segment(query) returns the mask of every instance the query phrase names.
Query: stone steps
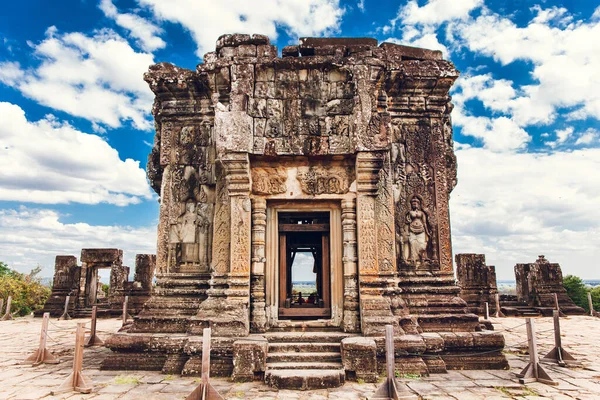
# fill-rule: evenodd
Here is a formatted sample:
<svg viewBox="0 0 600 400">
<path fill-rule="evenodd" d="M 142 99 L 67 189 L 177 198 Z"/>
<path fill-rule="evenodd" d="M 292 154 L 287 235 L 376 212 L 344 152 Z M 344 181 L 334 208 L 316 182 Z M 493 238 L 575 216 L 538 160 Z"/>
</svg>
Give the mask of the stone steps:
<svg viewBox="0 0 600 400">
<path fill-rule="evenodd" d="M 268 347 L 270 353 L 293 352 L 340 352 L 340 343 L 328 342 L 318 343 L 320 342 L 299 342 L 295 343 L 270 343 Z"/>
<path fill-rule="evenodd" d="M 336 331 L 309 331 L 293 332 L 270 332 L 265 335 L 268 341 L 267 367 L 265 375 L 265 383 L 279 389 L 311 390 L 338 387 L 344 384 L 345 374 L 341 358 L 341 340 L 354 335 Z"/>
<path fill-rule="evenodd" d="M 291 363 L 285 362 L 273 362 L 269 364 L 269 369 L 272 370 L 293 370 L 291 369 L 300 370 L 310 369 L 317 370 L 321 370 L 325 369 L 332 370 L 338 370 L 343 368 L 342 362 L 295 362 Z"/>
<path fill-rule="evenodd" d="M 272 362 L 286 362 L 290 363 L 297 362 L 309 362 L 314 360 L 317 362 L 336 362 L 341 361 L 341 354 L 338 350 L 338 352 L 285 352 L 273 353 L 269 352 L 267 358 L 267 365 Z"/>
<path fill-rule="evenodd" d="M 305 369 L 301 370 L 295 369 L 283 369 L 281 370 L 271 370 L 267 372 L 265 379 L 266 383 L 273 387 L 280 389 L 305 390 L 314 390 L 339 387 L 343 385 L 345 380 L 344 369 L 336 369 L 332 370 L 326 369 Z"/>
</svg>

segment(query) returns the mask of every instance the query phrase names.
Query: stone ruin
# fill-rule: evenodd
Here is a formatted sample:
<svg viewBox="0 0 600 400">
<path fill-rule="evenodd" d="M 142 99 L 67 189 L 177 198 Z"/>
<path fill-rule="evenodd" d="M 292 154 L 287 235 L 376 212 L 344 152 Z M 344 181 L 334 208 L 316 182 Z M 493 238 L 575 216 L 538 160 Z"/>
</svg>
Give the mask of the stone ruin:
<svg viewBox="0 0 600 400">
<path fill-rule="evenodd" d="M 542 314 L 548 316 L 552 316 L 552 310 L 556 309 L 554 294 L 557 294 L 560 311 L 568 315 L 586 315 L 585 310 L 577 306 L 568 295 L 563 285 L 563 277 L 561 268 L 558 263 L 551 263 L 541 254 L 534 263 L 522 264 L 516 264 L 514 268 L 516 281 L 516 293 L 517 301 L 528 304 L 529 306 L 534 307 Z"/>
<path fill-rule="evenodd" d="M 123 251 L 118 249 L 82 249 L 81 256 L 81 266 L 77 265 L 77 257 L 70 255 L 60 255 L 55 258 L 55 270 L 51 295 L 43 308 L 38 315 L 48 312 L 54 317 L 63 315 L 66 296 L 70 296 L 68 312 L 71 317 L 87 317 L 91 315 L 92 307 L 96 304 L 98 317 L 122 315 L 122 306 L 125 296 L 129 296 L 128 304 L 129 314 L 134 315 L 140 311 L 143 305 L 150 297 L 156 260 L 156 256 L 148 254 L 136 254 L 134 280 L 128 281 L 130 268 L 122 265 L 123 261 Z M 107 297 L 102 290 L 98 273 L 100 269 L 110 269 L 110 281 Z"/>
<path fill-rule="evenodd" d="M 559 264 L 548 262 L 542 254 L 535 263 L 523 264 L 516 264 L 514 268 L 516 281 L 516 295 L 500 294 L 500 306 L 502 313 L 508 316 L 551 316 L 556 308 L 554 294 L 558 297 L 560 311 L 567 315 L 584 315 L 586 310 L 575 305 L 563 285 L 562 271 Z M 456 254 L 457 282 L 461 289 L 460 296 L 468 303 L 470 311 L 479 315 L 484 315 L 485 309 L 484 303 L 488 301 L 490 313 L 495 312 L 495 296 L 498 292 L 494 267 L 485 265 L 485 254 Z"/>
<path fill-rule="evenodd" d="M 153 65 L 144 77 L 156 97 L 153 109 L 157 131 L 147 170 L 152 186 L 161 197 L 158 231 L 156 288 L 128 330 L 113 335 L 106 344 L 113 352 L 103 362 L 104 369 L 145 369 L 193 376 L 201 371 L 202 329 L 212 328 L 211 373 L 241 380 L 264 379 L 273 386 L 292 388 L 330 387 L 342 384 L 346 378 L 374 381 L 384 369 L 384 326 L 394 326 L 397 369 L 402 373 L 426 374 L 454 369 L 507 368 L 502 334 L 480 331 L 478 318 L 460 297 L 453 270 L 448 200 L 457 181 L 450 115 L 452 108 L 448 91 L 460 73 L 439 52 L 385 43 L 367 38 L 325 39 L 303 38 L 299 45 L 284 47 L 281 57 L 265 35 L 223 35 L 194 71 L 163 63 Z M 297 294 L 294 264 L 308 258 L 314 278 L 314 290 L 307 299 Z"/>
<path fill-rule="evenodd" d="M 485 315 L 485 304 L 487 301 L 490 314 L 494 313 L 496 309 L 495 297 L 498 292 L 497 288 L 495 267 L 486 265 L 484 254 L 457 254 L 455 257 L 457 282 L 460 288 L 460 297 L 467 302 L 469 312 L 479 315 Z"/>
</svg>

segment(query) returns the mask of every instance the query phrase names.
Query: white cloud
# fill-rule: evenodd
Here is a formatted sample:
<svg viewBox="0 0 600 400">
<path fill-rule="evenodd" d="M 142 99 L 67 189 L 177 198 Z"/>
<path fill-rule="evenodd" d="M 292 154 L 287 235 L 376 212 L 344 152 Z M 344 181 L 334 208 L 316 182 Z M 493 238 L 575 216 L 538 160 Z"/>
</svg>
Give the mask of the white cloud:
<svg viewBox="0 0 600 400">
<path fill-rule="evenodd" d="M 117 151 L 97 135 L 80 132 L 68 124 L 59 122 L 50 115 L 39 121 L 31 122 L 26 119 L 24 111 L 18 106 L 10 103 L 0 102 L 0 200 L 28 202 L 47 204 L 68 203 L 72 202 L 89 204 L 108 203 L 122 206 L 139 202 L 143 199 L 152 199 L 152 194 L 143 171 L 138 162 L 131 159 L 121 160 Z"/>
<path fill-rule="evenodd" d="M 124 265 L 128 265 L 133 272 L 135 254 L 151 254 L 156 252 L 156 226 L 138 228 L 123 226 L 91 225 L 83 222 L 71 223 L 65 223 L 61 221 L 61 216 L 55 210 L 20 207 L 19 209 L 8 209 L 0 210 L 0 247 L 1 261 L 6 262 L 10 267 L 22 272 L 28 272 L 39 264 L 43 267 L 42 277 L 52 277 L 54 272 L 54 259 L 56 255 L 76 255 L 78 259 L 82 248 L 118 248 L 124 250 Z"/>
<path fill-rule="evenodd" d="M 92 37 L 79 33 L 58 34 L 55 27 L 48 28 L 46 39 L 34 47 L 34 55 L 42 61 L 35 69 L 26 69 L 13 62 L 0 62 L 0 81 L 19 90 L 26 96 L 33 99 L 46 106 L 114 128 L 121 126 L 122 121 L 130 120 L 135 128 L 145 130 L 151 129 L 152 125 L 148 118 L 154 96 L 143 80 L 143 74 L 154 61 L 151 54 L 135 52 L 124 39 L 112 31 L 104 30 L 97 32 Z"/>
<path fill-rule="evenodd" d="M 430 0 L 424 6 L 419 6 L 416 0 L 411 0 L 405 6 L 400 9 L 398 17 L 401 19 L 403 24 L 415 25 L 419 24 L 424 25 L 438 25 L 447 21 L 459 19 L 464 19 L 468 17 L 471 11 L 483 5 L 483 0 L 463 0 L 459 1 L 453 0 Z"/>
<path fill-rule="evenodd" d="M 292 36 L 316 36 L 332 34 L 338 31 L 343 11 L 338 0 L 224 0 L 220 1 L 200 0 L 195 1 L 183 0 L 172 0 L 167 2 L 160 0 L 137 0 L 140 5 L 149 7 L 157 18 L 163 20 L 181 24 L 185 28 L 190 31 L 198 47 L 197 55 L 201 56 L 206 52 L 214 50 L 215 43 L 218 37 L 224 33 L 262 33 L 273 39 L 277 39 L 277 28 L 283 28 Z"/>
<path fill-rule="evenodd" d="M 530 135 L 509 118 L 504 116 L 493 118 L 481 116 L 472 116 L 464 114 L 464 111 L 458 107 L 453 110 L 452 116 L 454 124 L 461 127 L 461 134 L 475 137 L 483 141 L 485 148 L 497 152 L 511 151 L 524 148 L 531 139 Z"/>
<path fill-rule="evenodd" d="M 365 0 L 358 0 L 357 5 L 358 9 L 362 12 L 366 11 L 365 10 Z"/>
<path fill-rule="evenodd" d="M 535 8 L 536 16 L 524 27 L 518 26 L 509 19 L 491 12 L 484 7 L 480 16 L 466 20 L 453 22 L 448 29 L 453 47 L 465 46 L 472 52 L 490 57 L 504 65 L 520 60 L 532 63 L 531 79 L 535 82 L 521 87 L 519 95 L 515 97 L 510 106 L 513 118 L 520 126 L 541 123 L 547 124 L 554 121 L 558 108 L 579 108 L 571 117 L 582 119 L 590 117 L 600 119 L 600 41 L 589 39 L 600 36 L 600 21 L 594 20 L 587 22 L 579 21 L 571 22 L 571 16 L 566 14 L 566 10 L 557 8 L 547 9 Z"/>
<path fill-rule="evenodd" d="M 488 264 L 497 266 L 499 279 L 514 279 L 513 267 L 516 263 L 533 262 L 539 254 L 545 254 L 549 260 L 560 263 L 565 274 L 570 273 L 589 278 L 594 277 L 596 261 L 600 255 L 600 189 L 600 174 L 591 173 L 600 163 L 600 149 L 585 149 L 568 152 L 538 153 L 495 153 L 485 149 L 458 145 L 456 151 L 459 168 L 458 185 L 451 195 L 451 212 L 454 253 L 472 252 L 485 253 Z"/>
<path fill-rule="evenodd" d="M 576 139 L 575 145 L 589 145 L 597 141 L 599 137 L 600 133 L 596 130 L 591 128 L 585 131 L 577 140 Z"/>
<path fill-rule="evenodd" d="M 129 31 L 131 36 L 136 39 L 138 43 L 145 51 L 152 52 L 158 49 L 164 48 L 166 45 L 165 41 L 158 36 L 163 33 L 162 29 L 143 18 L 135 14 L 127 13 L 119 13 L 118 10 L 111 0 L 101 0 L 99 6 L 106 16 L 114 20 L 116 24 Z"/>
</svg>

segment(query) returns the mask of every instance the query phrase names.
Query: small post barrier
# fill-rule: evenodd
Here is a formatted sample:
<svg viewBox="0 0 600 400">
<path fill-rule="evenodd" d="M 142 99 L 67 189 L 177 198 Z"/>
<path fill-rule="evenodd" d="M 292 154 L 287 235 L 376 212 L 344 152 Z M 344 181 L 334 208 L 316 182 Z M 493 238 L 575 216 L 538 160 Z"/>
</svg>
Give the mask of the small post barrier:
<svg viewBox="0 0 600 400">
<path fill-rule="evenodd" d="M 502 313 L 500 303 L 500 295 L 501 294 L 497 293 L 495 295 L 495 304 L 496 308 L 495 317 L 497 318 L 504 317 L 506 316 Z"/>
<path fill-rule="evenodd" d="M 70 315 L 68 314 L 68 310 L 70 298 L 69 294 L 67 297 L 66 295 L 64 310 L 63 314 L 59 317 L 59 320 L 68 320 L 72 319 Z"/>
<path fill-rule="evenodd" d="M 517 375 L 521 384 L 536 382 L 540 382 L 549 385 L 555 386 L 559 384 L 552 380 L 539 363 L 538 360 L 537 344 L 535 334 L 535 326 L 532 318 L 527 318 L 526 323 L 528 343 L 528 349 L 530 361 L 526 367 Z"/>
<path fill-rule="evenodd" d="M 559 312 L 559 316 L 561 317 L 565 317 L 566 316 L 560 309 L 558 297 L 556 293 L 552 294 L 554 295 L 555 309 Z"/>
<path fill-rule="evenodd" d="M 50 364 L 59 364 L 59 359 L 50 353 L 46 347 L 47 340 L 48 334 L 48 326 L 50 315 L 51 314 L 47 312 L 43 314 L 42 327 L 40 337 L 40 342 L 39 347 L 33 354 L 23 361 L 23 364 L 30 364 L 36 366 L 43 363 Z"/>
<path fill-rule="evenodd" d="M 12 296 L 8 296 L 6 307 L 6 311 L 1 320 L 11 320 L 13 319 L 12 315 L 10 311 L 11 311 L 12 300 Z"/>
<path fill-rule="evenodd" d="M 122 325 L 125 326 L 127 322 L 128 318 L 128 296 L 125 296 L 123 304 L 122 313 Z"/>
<path fill-rule="evenodd" d="M 590 312 L 590 316 L 593 316 L 600 317 L 600 313 L 596 312 L 594 309 L 592 298 L 592 296 L 590 292 L 587 293 L 587 294 Z M 1 310 L 1 306 L 0 308 Z"/>
<path fill-rule="evenodd" d="M 485 302 L 485 320 L 489 320 L 490 316 L 489 311 L 489 306 L 488 302 Z"/>
<path fill-rule="evenodd" d="M 414 400 L 416 400 L 417 396 L 409 391 L 405 385 L 400 385 L 396 382 L 395 371 L 395 352 L 393 326 L 391 325 L 386 325 L 385 330 L 386 367 L 387 380 L 377 389 L 372 399 Z"/>
<path fill-rule="evenodd" d="M 2 312 L 4 304 L 4 299 L 2 298 L 0 298 L 0 313 Z"/>
<path fill-rule="evenodd" d="M 97 306 L 93 306 L 92 310 L 91 331 L 90 336 L 86 338 L 84 346 L 87 347 L 96 346 L 100 346 L 104 345 L 104 342 L 98 337 L 96 333 L 97 311 Z"/>
<path fill-rule="evenodd" d="M 577 360 L 566 351 L 562 346 L 562 342 L 560 332 L 559 312 L 555 310 L 553 312 L 554 323 L 554 327 L 555 347 L 541 360 L 546 361 L 553 361 L 557 362 L 560 366 L 564 367 L 568 365 L 578 365 Z"/>
<path fill-rule="evenodd" d="M 210 357 L 211 335 L 211 328 L 204 328 L 203 333 L 202 363 L 201 380 L 200 384 L 185 400 L 223 400 L 223 398 L 210 383 L 209 379 L 210 375 Z"/>
<path fill-rule="evenodd" d="M 73 362 L 73 371 L 61 385 L 57 390 L 52 392 L 53 395 L 74 391 L 82 393 L 90 393 L 93 389 L 93 384 L 91 380 L 82 373 L 84 344 L 85 328 L 85 323 L 78 323 L 76 333 L 75 350 Z"/>
</svg>

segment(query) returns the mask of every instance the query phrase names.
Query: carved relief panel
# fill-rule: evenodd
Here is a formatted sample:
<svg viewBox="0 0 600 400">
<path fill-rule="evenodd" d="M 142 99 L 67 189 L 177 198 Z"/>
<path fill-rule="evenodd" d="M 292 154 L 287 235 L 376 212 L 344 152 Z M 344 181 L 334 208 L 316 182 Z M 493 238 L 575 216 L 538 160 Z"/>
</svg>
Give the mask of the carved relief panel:
<svg viewBox="0 0 600 400">
<path fill-rule="evenodd" d="M 395 119 L 392 123 L 393 144 L 391 154 L 393 180 L 393 194 L 395 206 L 395 224 L 397 260 L 401 270 L 439 270 L 437 208 L 435 176 L 435 145 L 430 124 L 427 120 L 407 120 Z"/>
<path fill-rule="evenodd" d="M 297 179 L 304 193 L 312 195 L 331 194 L 344 194 L 348 192 L 350 184 L 352 181 L 353 168 L 332 166 L 331 167 L 317 166 L 311 166 L 307 167 L 298 167 Z"/>
</svg>

